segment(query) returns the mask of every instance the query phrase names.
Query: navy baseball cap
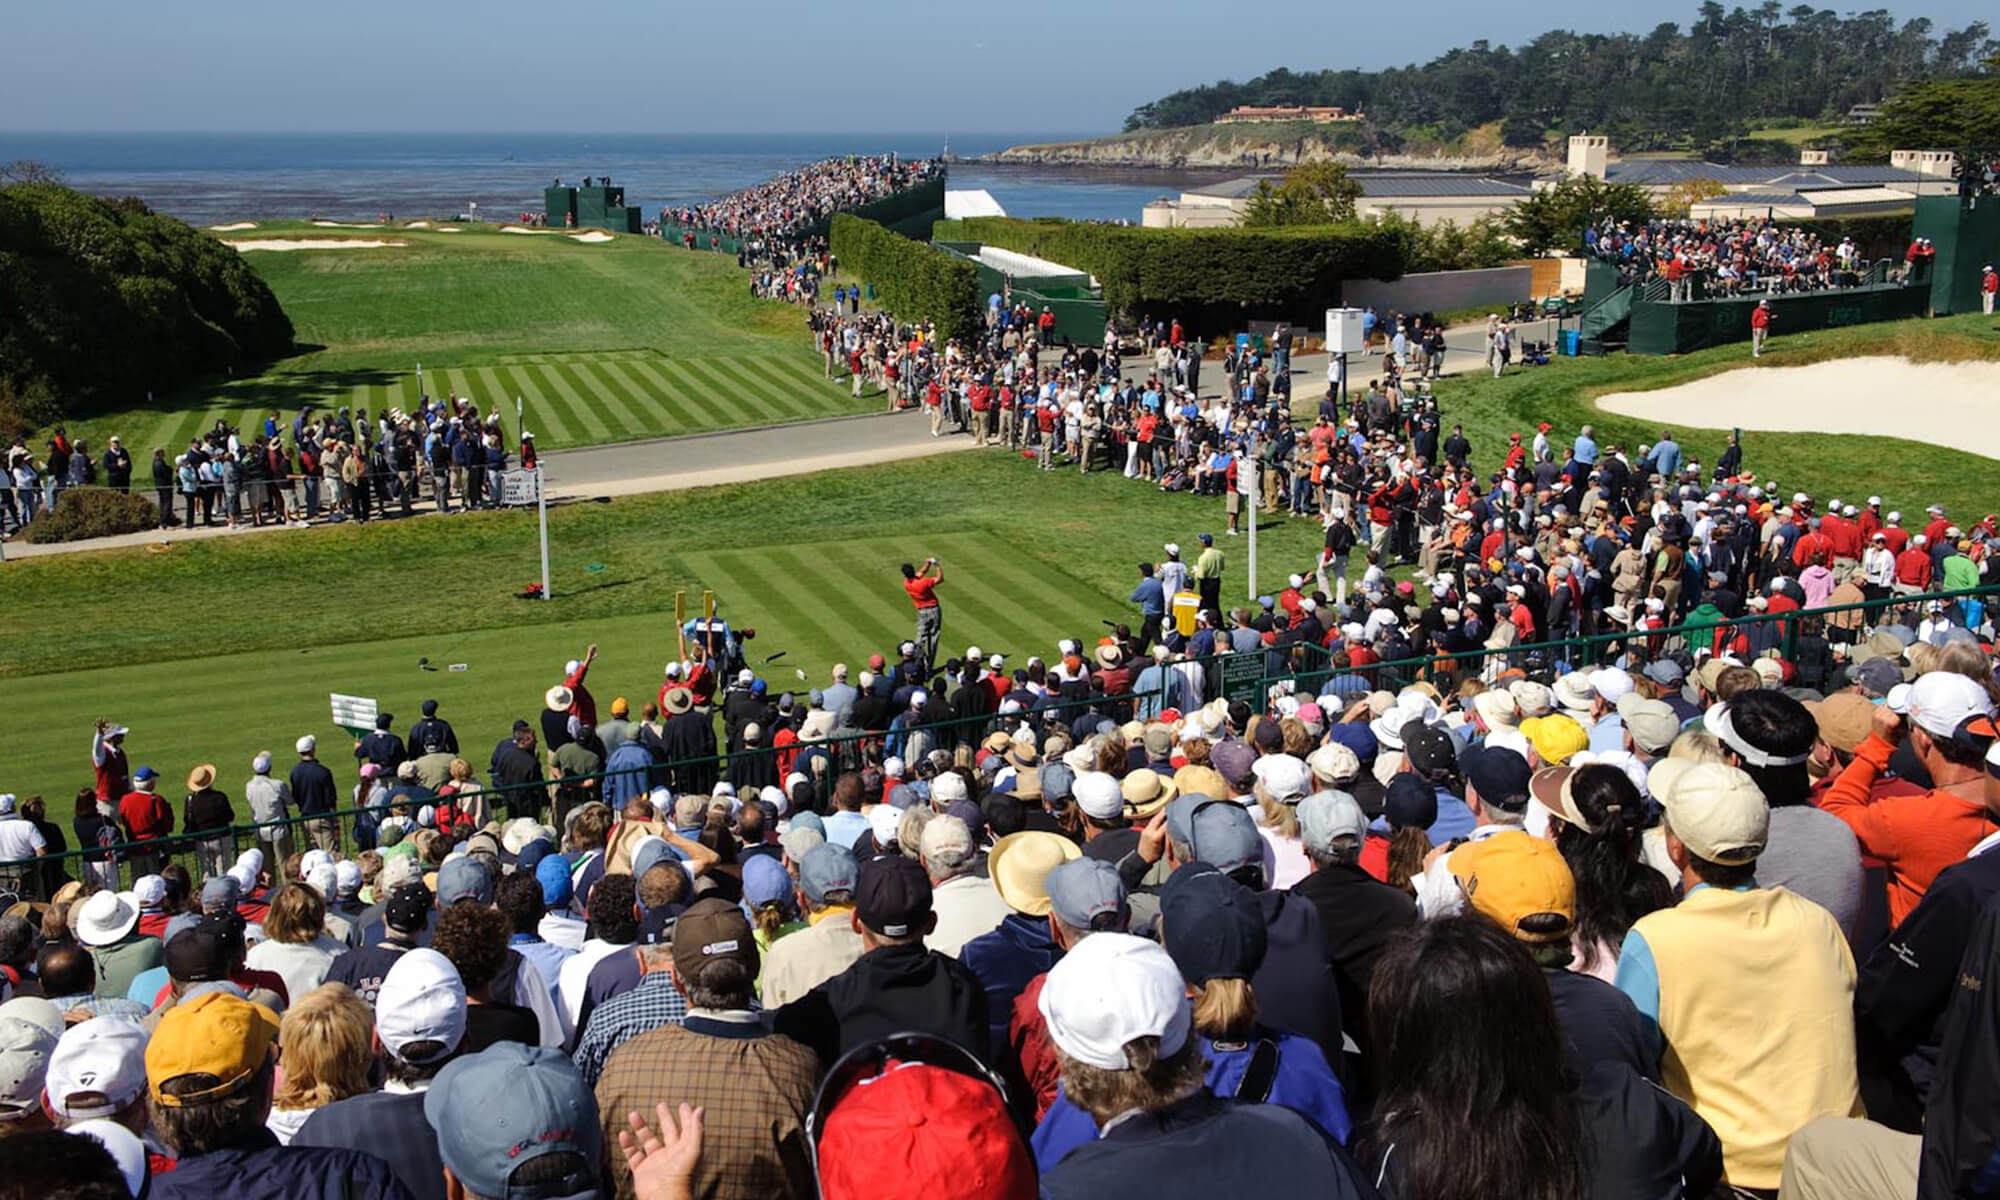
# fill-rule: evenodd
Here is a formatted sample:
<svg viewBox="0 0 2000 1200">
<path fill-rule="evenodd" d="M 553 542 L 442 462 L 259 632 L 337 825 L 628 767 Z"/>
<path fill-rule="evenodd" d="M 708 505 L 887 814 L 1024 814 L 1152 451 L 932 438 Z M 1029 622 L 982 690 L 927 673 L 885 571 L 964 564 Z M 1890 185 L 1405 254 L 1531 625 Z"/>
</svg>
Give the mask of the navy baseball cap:
<svg viewBox="0 0 2000 1200">
<path fill-rule="evenodd" d="M 1182 865 L 1168 880 L 1160 894 L 1162 943 L 1187 982 L 1199 985 L 1215 978 L 1251 978 L 1268 950 L 1268 933 L 1256 894 L 1204 861 Z"/>
<path fill-rule="evenodd" d="M 1461 756 L 1459 763 L 1466 780 L 1477 793 L 1481 803 L 1510 812 L 1524 812 L 1527 805 L 1531 773 L 1525 757 L 1509 748 L 1496 746 L 1470 746 Z"/>
<path fill-rule="evenodd" d="M 559 1197 L 598 1195 L 602 1137 L 595 1097 L 569 1057 L 554 1049 L 501 1041 L 476 1054 L 456 1058 L 441 1069 L 424 1099 L 424 1116 L 436 1133 L 440 1157 L 470 1193 L 509 1200 L 554 1200 Z M 579 1155 L 576 1171 L 541 1184 L 523 1185 L 510 1182 L 520 1165 L 556 1151 Z"/>
</svg>

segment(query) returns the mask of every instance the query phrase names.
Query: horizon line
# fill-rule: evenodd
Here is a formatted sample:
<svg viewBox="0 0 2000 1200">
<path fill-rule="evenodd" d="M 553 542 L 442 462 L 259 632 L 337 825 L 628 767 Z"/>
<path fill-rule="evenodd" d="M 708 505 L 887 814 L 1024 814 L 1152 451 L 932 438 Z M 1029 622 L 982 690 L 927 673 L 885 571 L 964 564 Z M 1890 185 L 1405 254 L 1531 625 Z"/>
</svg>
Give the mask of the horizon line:
<svg viewBox="0 0 2000 1200">
<path fill-rule="evenodd" d="M 995 130 L 972 129 L 947 131 L 878 129 L 853 131 L 820 129 L 679 131 L 604 130 L 578 131 L 558 129 L 536 130 L 284 129 L 14 129 L 0 128 L 0 136 L 443 136 L 505 137 L 510 136 L 700 136 L 704 137 L 849 136 L 914 137 L 991 136 L 1023 134 L 1035 136 L 1110 136 L 1079 131 Z"/>
</svg>

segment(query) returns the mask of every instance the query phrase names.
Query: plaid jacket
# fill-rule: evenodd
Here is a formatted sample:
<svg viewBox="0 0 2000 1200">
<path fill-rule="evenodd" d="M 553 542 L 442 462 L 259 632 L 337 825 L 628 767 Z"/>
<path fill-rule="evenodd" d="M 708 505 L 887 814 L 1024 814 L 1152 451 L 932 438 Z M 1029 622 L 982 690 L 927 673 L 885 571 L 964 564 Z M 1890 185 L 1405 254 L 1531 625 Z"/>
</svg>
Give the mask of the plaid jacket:
<svg viewBox="0 0 2000 1200">
<path fill-rule="evenodd" d="M 686 1012 L 685 1001 L 666 970 L 656 970 L 642 977 L 637 986 L 612 998 L 592 1012 L 575 1049 L 573 1058 L 586 1084 L 595 1085 L 611 1054 L 629 1040 L 667 1025 L 680 1023 Z"/>
<path fill-rule="evenodd" d="M 628 1113 L 639 1112 L 651 1125 L 657 1103 L 689 1103 L 705 1109 L 702 1150 L 691 1193 L 701 1200 L 812 1200 L 816 1193 L 805 1128 L 816 1086 L 819 1065 L 813 1052 L 794 1040 L 768 1033 L 762 1021 L 742 1023 L 691 1014 L 682 1025 L 669 1025 L 630 1040 L 610 1055 L 595 1090 L 606 1139 L 606 1175 L 618 1200 L 634 1200 L 633 1181 L 614 1132 L 628 1128 Z"/>
</svg>

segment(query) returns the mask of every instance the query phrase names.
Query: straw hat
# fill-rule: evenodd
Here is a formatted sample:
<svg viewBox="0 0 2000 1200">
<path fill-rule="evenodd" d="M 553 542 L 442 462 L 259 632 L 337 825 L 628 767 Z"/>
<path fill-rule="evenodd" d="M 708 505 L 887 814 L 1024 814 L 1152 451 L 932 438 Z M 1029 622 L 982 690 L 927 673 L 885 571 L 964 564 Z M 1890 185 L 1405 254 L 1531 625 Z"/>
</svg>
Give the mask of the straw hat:
<svg viewBox="0 0 2000 1200">
<path fill-rule="evenodd" d="M 667 690 L 664 697 L 665 705 L 668 712 L 675 715 L 681 715 L 690 712 L 694 706 L 692 692 L 686 687 L 675 687 Z"/>
<path fill-rule="evenodd" d="M 1177 795 L 1177 786 L 1173 779 L 1167 778 L 1148 768 L 1140 768 L 1127 773 L 1121 784 L 1126 816 L 1134 819 L 1149 818 Z"/>
<path fill-rule="evenodd" d="M 1047 916 L 1051 906 L 1045 878 L 1057 865 L 1081 857 L 1081 849 L 1069 838 L 1048 831 L 1024 830 L 1000 838 L 988 853 L 988 870 L 995 889 L 1003 900 L 1016 911 L 1032 916 Z"/>
<path fill-rule="evenodd" d="M 217 769 L 215 765 L 206 763 L 195 766 L 190 772 L 187 779 L 187 786 L 190 791 L 200 791 L 211 786 L 216 778 Z"/>
<path fill-rule="evenodd" d="M 552 711 L 565 712 L 573 705 L 573 696 L 571 691 L 568 687 L 559 684 L 550 687 L 545 693 L 545 707 Z"/>
</svg>

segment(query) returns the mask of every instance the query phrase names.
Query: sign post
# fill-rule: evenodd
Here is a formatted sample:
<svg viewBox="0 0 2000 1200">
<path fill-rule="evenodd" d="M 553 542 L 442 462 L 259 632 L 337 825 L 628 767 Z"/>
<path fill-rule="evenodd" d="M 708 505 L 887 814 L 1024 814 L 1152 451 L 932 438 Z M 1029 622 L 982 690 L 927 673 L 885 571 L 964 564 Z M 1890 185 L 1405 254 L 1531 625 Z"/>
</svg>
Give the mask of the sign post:
<svg viewBox="0 0 2000 1200">
<path fill-rule="evenodd" d="M 1264 655 L 1260 650 L 1247 653 L 1234 653 L 1221 657 L 1222 688 L 1222 695 L 1232 703 L 1240 700 L 1256 711 L 1262 707 L 1261 687 Z"/>
<path fill-rule="evenodd" d="M 549 559 L 548 532 L 545 491 L 541 466 L 538 464 L 532 472 L 538 510 L 542 590 L 542 597 L 545 601 L 552 598 Z"/>
</svg>

